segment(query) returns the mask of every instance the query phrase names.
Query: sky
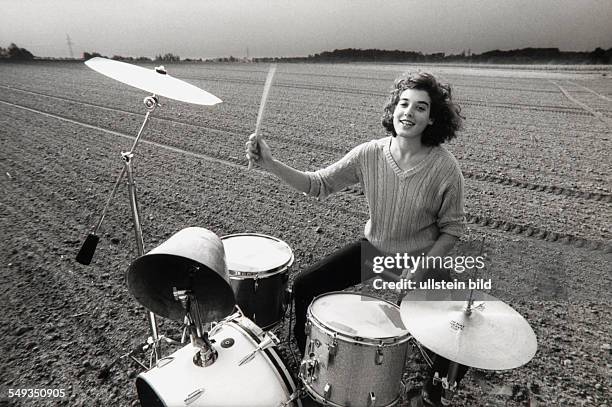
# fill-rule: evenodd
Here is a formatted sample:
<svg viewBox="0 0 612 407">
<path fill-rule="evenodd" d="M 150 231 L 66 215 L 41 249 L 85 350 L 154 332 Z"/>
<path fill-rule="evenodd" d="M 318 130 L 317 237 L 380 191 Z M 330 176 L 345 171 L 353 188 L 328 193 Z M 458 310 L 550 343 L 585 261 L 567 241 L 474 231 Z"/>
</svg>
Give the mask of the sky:
<svg viewBox="0 0 612 407">
<path fill-rule="evenodd" d="M 84 51 L 100 53 L 107 56 L 153 56 L 170 52 L 183 58 L 207 58 L 222 57 L 305 56 L 328 50 L 347 48 L 371 48 L 453 53 L 471 50 L 474 54 L 496 49 L 504 50 L 531 47 L 554 47 L 566 51 L 590 51 L 597 47 L 612 48 L 612 0 L 302 0 L 8 0 L 0 0 L 0 46 L 7 47 L 13 42 L 37 56 L 70 57 L 69 36 L 74 57 L 80 57 Z"/>
</svg>

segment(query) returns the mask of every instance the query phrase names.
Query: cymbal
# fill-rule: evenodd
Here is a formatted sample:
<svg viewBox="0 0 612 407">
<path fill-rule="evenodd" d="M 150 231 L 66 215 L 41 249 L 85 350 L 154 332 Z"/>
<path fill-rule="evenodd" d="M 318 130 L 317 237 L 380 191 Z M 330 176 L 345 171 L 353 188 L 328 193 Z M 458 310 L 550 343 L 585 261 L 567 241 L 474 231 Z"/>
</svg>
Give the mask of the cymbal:
<svg viewBox="0 0 612 407">
<path fill-rule="evenodd" d="M 219 98 L 195 86 L 174 77 L 166 73 L 160 73 L 154 69 L 150 69 L 114 60 L 99 57 L 95 57 L 85 62 L 88 67 L 106 76 L 131 86 L 153 93 L 153 94 L 189 103 L 201 105 L 213 105 L 223 102 Z"/>
<path fill-rule="evenodd" d="M 531 361 L 537 350 L 537 339 L 528 322 L 510 306 L 490 295 L 482 292 L 474 291 L 473 296 L 474 301 L 470 313 L 466 312 L 468 298 L 471 290 L 416 290 L 407 294 L 402 301 L 400 309 L 402 319 L 407 329 L 417 341 L 430 350 L 450 360 L 464 365 L 482 369 L 497 370 L 513 369 Z"/>
<path fill-rule="evenodd" d="M 186 311 L 181 303 L 174 295 L 174 290 L 186 290 L 193 294 L 202 322 L 219 321 L 234 311 L 235 300 L 226 265 L 223 243 L 217 235 L 206 229 L 199 227 L 188 227 L 176 233 L 163 243 L 134 261 L 127 270 L 127 279 L 128 289 L 140 304 L 155 314 L 178 321 L 183 321 Z"/>
</svg>

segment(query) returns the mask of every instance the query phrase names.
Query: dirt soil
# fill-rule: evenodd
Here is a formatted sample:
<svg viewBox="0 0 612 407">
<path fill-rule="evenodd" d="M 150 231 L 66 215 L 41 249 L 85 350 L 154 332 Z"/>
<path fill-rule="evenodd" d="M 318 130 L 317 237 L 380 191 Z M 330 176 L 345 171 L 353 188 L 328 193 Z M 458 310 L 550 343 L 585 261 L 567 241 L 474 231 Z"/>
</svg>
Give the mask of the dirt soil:
<svg viewBox="0 0 612 407">
<path fill-rule="evenodd" d="M 127 290 L 125 273 L 136 254 L 126 189 L 122 184 L 101 229 L 99 246 L 91 266 L 76 264 L 74 256 L 97 217 L 121 167 L 119 152 L 128 148 L 142 120 L 141 93 L 112 82 L 80 65 L 66 64 L 0 65 L 0 160 L 2 255 L 0 282 L 2 313 L 0 317 L 0 405 L 138 406 L 134 380 L 144 369 L 128 358 L 117 358 L 139 347 L 149 334 L 143 309 Z M 609 126 L 562 97 L 554 81 L 586 98 L 577 83 L 585 84 L 610 97 L 610 81 L 564 73 L 547 81 L 513 78 L 473 86 L 484 83 L 459 71 L 445 72 L 458 86 L 470 123 L 464 143 L 457 139 L 449 148 L 458 157 L 465 173 L 469 230 L 454 251 L 458 255 L 478 255 L 484 237 L 485 271 L 457 276 L 491 278 L 493 287 L 488 292 L 510 305 L 528 320 L 538 339 L 538 352 L 527 365 L 507 371 L 470 370 L 453 400 L 456 406 L 612 406 L 612 343 L 611 334 L 612 238 L 611 157 Z M 177 75 L 220 96 L 226 102 L 216 110 L 203 110 L 169 101 L 155 114 L 143 143 L 139 145 L 135 165 L 146 250 L 154 248 L 188 225 L 205 227 L 220 235 L 255 231 L 277 237 L 291 245 L 295 256 L 289 279 L 316 260 L 361 236 L 368 210 L 360 188 L 351 188 L 323 202 L 299 194 L 261 170 L 247 171 L 241 147 L 254 124 L 266 66 L 221 65 L 198 68 L 176 66 Z M 367 67 L 337 67 L 320 77 L 316 67 L 282 67 L 277 92 L 272 94 L 265 131 L 277 154 L 299 168 L 314 169 L 340 158 L 351 146 L 380 134 L 377 120 L 384 94 L 395 72 Z M 427 366 L 416 353 L 410 353 L 403 378 L 407 385 L 400 406 L 411 406 L 409 396 L 418 393 Z M 49 398 L 8 397 L 10 389 L 44 389 L 64 389 L 65 397 Z M 279 350 L 291 372 L 296 372 L 286 320 L 275 330 L 282 341 Z M 345 105 L 347 97 L 364 110 L 349 126 L 373 126 L 340 139 L 346 120 L 353 120 Z M 160 317 L 160 331 L 171 337 L 180 338 L 180 324 Z M 522 93 L 556 99 L 517 107 L 511 96 L 526 101 Z M 609 119 L 611 106 L 604 98 L 590 104 Z M 363 92 L 349 92 L 341 82 L 352 78 Z M 297 102 L 310 105 L 298 115 Z M 366 285 L 350 289 L 371 292 Z M 164 353 L 178 348 L 166 346 Z"/>
</svg>

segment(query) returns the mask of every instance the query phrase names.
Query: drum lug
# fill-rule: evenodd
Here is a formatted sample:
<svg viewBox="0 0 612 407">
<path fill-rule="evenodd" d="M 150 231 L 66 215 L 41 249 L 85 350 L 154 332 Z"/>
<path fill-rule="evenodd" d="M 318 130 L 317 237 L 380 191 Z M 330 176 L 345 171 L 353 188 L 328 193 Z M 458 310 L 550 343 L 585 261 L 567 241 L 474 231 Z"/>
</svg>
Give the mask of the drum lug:
<svg viewBox="0 0 612 407">
<path fill-rule="evenodd" d="M 376 397 L 374 393 L 375 392 L 369 392 L 368 397 L 367 407 L 374 407 L 376 402 Z"/>
<path fill-rule="evenodd" d="M 319 363 L 318 359 L 313 356 L 311 358 L 303 360 L 300 365 L 299 370 L 299 376 L 304 382 L 309 384 L 318 379 L 317 375 L 319 368 Z"/>
<path fill-rule="evenodd" d="M 333 360 L 338 350 L 338 346 L 337 333 L 334 332 L 332 341 L 328 346 L 328 364 L 333 362 Z"/>
<path fill-rule="evenodd" d="M 188 405 L 192 403 L 196 400 L 204 393 L 205 389 L 203 388 L 199 388 L 194 391 L 187 396 L 184 401 L 185 404 Z"/>
<path fill-rule="evenodd" d="M 331 385 L 330 383 L 326 383 L 323 390 L 323 398 L 327 400 L 328 399 L 330 399 L 331 395 Z"/>
<path fill-rule="evenodd" d="M 376 351 L 375 362 L 376 365 L 382 365 L 383 363 L 383 349 L 382 344 L 379 344 Z"/>
<path fill-rule="evenodd" d="M 306 346 L 305 355 L 309 355 L 313 353 L 316 347 L 317 349 L 320 345 L 320 342 L 316 339 L 314 340 L 310 340 Z"/>
<path fill-rule="evenodd" d="M 307 321 L 305 325 L 305 334 L 306 336 L 310 335 L 311 331 L 311 329 L 312 325 L 310 321 Z"/>
<path fill-rule="evenodd" d="M 175 357 L 169 356 L 161 359 L 156 363 L 156 367 L 159 368 L 161 368 L 167 365 L 173 361 Z"/>
<path fill-rule="evenodd" d="M 259 345 L 252 351 L 244 357 L 239 361 L 238 365 L 241 366 L 253 360 L 257 353 L 261 351 L 278 345 L 280 341 L 276 335 L 272 332 L 268 332 Z"/>
</svg>

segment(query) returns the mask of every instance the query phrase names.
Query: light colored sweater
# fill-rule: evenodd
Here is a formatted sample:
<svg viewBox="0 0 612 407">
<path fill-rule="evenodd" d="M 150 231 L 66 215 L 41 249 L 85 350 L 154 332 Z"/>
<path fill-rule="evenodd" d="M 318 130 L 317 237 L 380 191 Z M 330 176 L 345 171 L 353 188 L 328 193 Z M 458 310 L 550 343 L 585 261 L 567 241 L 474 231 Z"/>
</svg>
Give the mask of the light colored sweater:
<svg viewBox="0 0 612 407">
<path fill-rule="evenodd" d="M 434 147 L 426 157 L 413 168 L 404 171 L 397 165 L 390 152 L 390 136 L 358 145 L 340 160 L 326 168 L 313 172 L 307 172 L 310 179 L 310 189 L 308 194 L 322 199 L 351 185 L 360 183 L 364 191 L 369 207 L 370 218 L 365 226 L 364 233 L 366 238 L 379 250 L 388 254 L 405 253 L 412 255 L 426 254 L 441 234 L 445 233 L 459 237 L 464 233 L 465 227 L 464 196 L 464 180 L 457 161 L 453 155 L 441 146 Z"/>
</svg>

